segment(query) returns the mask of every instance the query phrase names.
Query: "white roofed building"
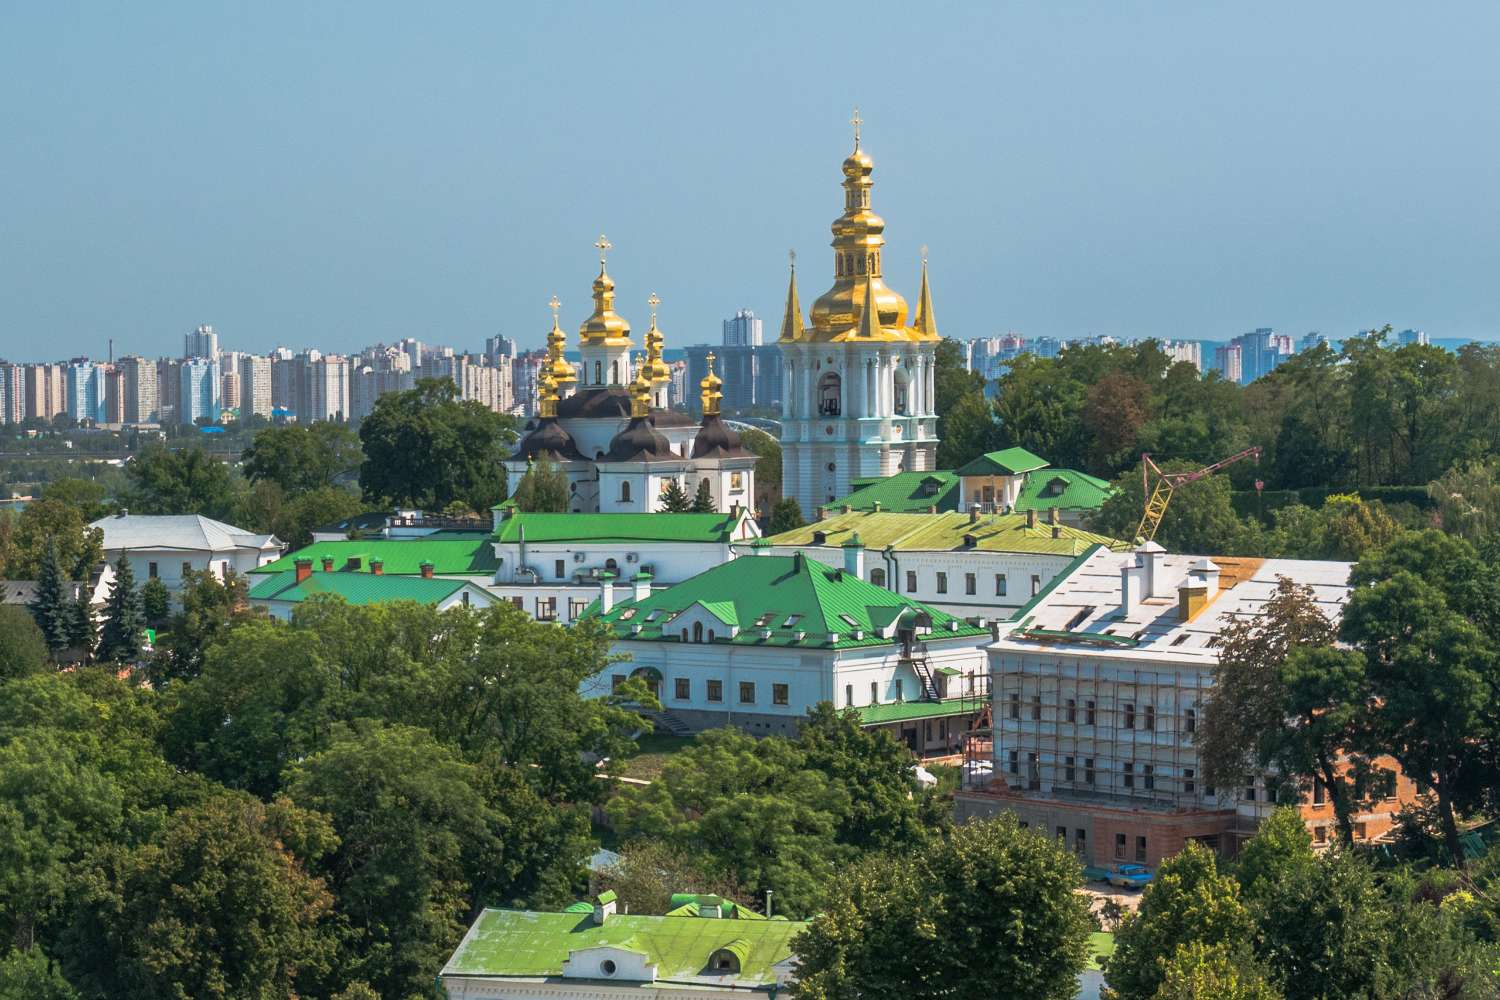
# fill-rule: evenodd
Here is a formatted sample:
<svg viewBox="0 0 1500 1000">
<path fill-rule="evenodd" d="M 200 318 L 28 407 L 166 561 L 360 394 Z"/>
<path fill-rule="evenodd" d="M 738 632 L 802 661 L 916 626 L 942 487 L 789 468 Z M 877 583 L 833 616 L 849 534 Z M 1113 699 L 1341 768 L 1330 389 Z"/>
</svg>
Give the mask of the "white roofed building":
<svg viewBox="0 0 1500 1000">
<path fill-rule="evenodd" d="M 283 545 L 274 535 L 258 534 L 199 515 L 133 515 L 123 511 L 97 520 L 89 526 L 103 530 L 103 547 L 106 559 L 113 563 L 122 552 L 128 555 L 138 579 L 160 578 L 170 590 L 181 589 L 187 571 L 210 571 L 223 578 L 229 570 L 242 575 L 279 557 Z"/>
</svg>

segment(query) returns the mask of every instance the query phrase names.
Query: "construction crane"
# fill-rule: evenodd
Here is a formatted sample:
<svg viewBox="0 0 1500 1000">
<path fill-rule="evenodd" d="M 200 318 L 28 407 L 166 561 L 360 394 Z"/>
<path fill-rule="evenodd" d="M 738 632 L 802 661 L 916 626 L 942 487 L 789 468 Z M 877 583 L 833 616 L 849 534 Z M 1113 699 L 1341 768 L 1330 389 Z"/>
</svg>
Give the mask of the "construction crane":
<svg viewBox="0 0 1500 1000">
<path fill-rule="evenodd" d="M 1170 473 L 1165 472 L 1154 462 L 1149 454 L 1142 454 L 1144 510 L 1136 535 L 1140 542 L 1152 541 L 1166 512 L 1175 488 L 1204 478 L 1228 466 L 1247 458 L 1259 459 L 1261 451 L 1260 447 L 1252 447 L 1195 471 Z M 1156 478 L 1153 486 L 1152 479 L 1153 473 Z"/>
</svg>

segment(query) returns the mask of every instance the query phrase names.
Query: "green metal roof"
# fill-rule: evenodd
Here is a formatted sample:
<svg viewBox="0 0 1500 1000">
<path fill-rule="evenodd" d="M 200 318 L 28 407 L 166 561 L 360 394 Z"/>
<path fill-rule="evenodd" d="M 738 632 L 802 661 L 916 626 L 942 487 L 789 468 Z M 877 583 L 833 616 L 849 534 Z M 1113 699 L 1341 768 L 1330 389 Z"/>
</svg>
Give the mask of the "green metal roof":
<svg viewBox="0 0 1500 1000">
<path fill-rule="evenodd" d="M 351 604 L 362 605 L 401 600 L 410 600 L 428 604 L 436 604 L 468 584 L 462 580 L 438 578 L 426 579 L 420 577 L 380 575 L 348 572 L 315 572 L 301 584 L 296 583 L 295 570 L 269 575 L 249 590 L 250 599 L 298 603 L 318 593 L 334 593 Z"/>
<path fill-rule="evenodd" d="M 938 511 L 953 511 L 958 509 L 962 498 L 959 478 L 951 471 L 936 470 L 924 472 L 904 472 L 880 479 L 854 481 L 856 488 L 848 495 L 825 506 L 827 510 L 834 511 L 846 504 L 856 511 L 874 509 L 875 502 L 879 502 L 882 511 L 913 512 L 925 512 L 929 506 L 935 506 Z"/>
<path fill-rule="evenodd" d="M 983 514 L 972 524 L 968 514 L 956 512 L 935 514 L 891 513 L 883 511 L 841 514 L 768 538 L 772 546 L 813 546 L 815 534 L 821 533 L 829 550 L 829 560 L 842 565 L 842 552 L 838 551 L 845 540 L 857 532 L 870 551 L 867 561 L 879 550 L 892 546 L 896 551 L 961 551 L 1016 552 L 1074 557 L 1099 543 L 1121 551 L 1129 546 L 1124 542 L 1067 525 L 1058 525 L 1058 538 L 1052 538 L 1052 526 L 1040 518 L 1029 528 L 1025 514 Z M 965 541 L 972 535 L 972 547 Z"/>
<path fill-rule="evenodd" d="M 381 539 L 345 540 L 312 544 L 251 571 L 258 574 L 274 574 L 295 569 L 295 559 L 312 558 L 315 570 L 321 570 L 323 557 L 333 557 L 335 571 L 372 575 L 370 565 L 372 560 L 383 561 L 383 574 L 390 576 L 418 576 L 422 562 L 431 563 L 436 574 L 446 576 L 469 576 L 492 575 L 498 565 L 491 538 L 480 534 L 462 531 L 457 538 L 447 533 L 412 539 Z M 360 561 L 358 571 L 350 569 L 352 559 Z"/>
<path fill-rule="evenodd" d="M 645 641 L 676 641 L 680 633 L 670 625 L 673 616 L 695 604 L 703 604 L 728 621 L 720 606 L 729 604 L 740 629 L 736 636 L 716 636 L 716 641 L 750 646 L 759 645 L 816 648 L 852 648 L 893 642 L 874 633 L 894 620 L 890 610 L 924 612 L 933 620 L 933 638 L 987 635 L 989 630 L 969 625 L 951 615 L 811 559 L 795 556 L 754 555 L 742 557 L 708 570 L 684 582 L 652 593 L 641 600 L 620 602 L 601 618 L 618 638 Z M 831 632 L 841 636 L 835 644 L 827 641 Z M 855 630 L 865 633 L 861 639 L 850 638 Z M 761 638 L 767 628 L 771 637 Z"/>
<path fill-rule="evenodd" d="M 441 973 L 445 976 L 484 977 L 560 977 L 570 952 L 605 946 L 640 951 L 655 968 L 656 983 L 694 984 L 723 983 L 727 978 L 740 987 L 773 984 L 777 978 L 775 966 L 792 957 L 791 940 L 808 925 L 799 921 L 718 919 L 690 916 L 612 915 L 602 924 L 595 924 L 591 914 L 486 909 L 481 913 Z M 740 959 L 740 972 L 713 974 L 708 967 L 713 954 L 728 948 Z"/>
<path fill-rule="evenodd" d="M 1047 461 L 1023 448 L 1014 447 L 984 454 L 972 460 L 956 470 L 957 476 L 1016 475 L 1030 472 L 1048 467 Z"/>
<path fill-rule="evenodd" d="M 1029 475 L 1013 506 L 1016 511 L 1059 509 L 1080 511 L 1096 510 L 1116 492 L 1114 486 L 1107 481 L 1076 470 L 1048 468 Z"/>
<path fill-rule="evenodd" d="M 974 714 L 981 710 L 983 703 L 973 700 L 950 699 L 938 702 L 901 702 L 863 706 L 858 708 L 862 723 L 868 725 Z"/>
<path fill-rule="evenodd" d="M 729 542 L 738 521 L 738 516 L 718 513 L 517 513 L 501 521 L 494 537 L 500 542 L 517 542 L 524 526 L 526 542 L 643 541 L 692 542 Z"/>
</svg>

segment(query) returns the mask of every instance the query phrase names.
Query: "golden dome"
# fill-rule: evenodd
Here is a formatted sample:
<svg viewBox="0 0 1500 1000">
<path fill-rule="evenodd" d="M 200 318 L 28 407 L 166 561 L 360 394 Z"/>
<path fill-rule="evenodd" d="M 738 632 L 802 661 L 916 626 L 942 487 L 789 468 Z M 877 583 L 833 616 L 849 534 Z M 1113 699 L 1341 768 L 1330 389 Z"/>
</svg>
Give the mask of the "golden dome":
<svg viewBox="0 0 1500 1000">
<path fill-rule="evenodd" d="M 713 369 L 715 355 L 710 351 L 706 356 L 707 373 L 700 383 L 700 395 L 704 416 L 718 414 L 720 410 L 722 381 L 715 373 Z"/>
<path fill-rule="evenodd" d="M 663 361 L 664 336 L 658 328 L 656 316 L 656 307 L 661 301 L 654 291 L 648 300 L 651 311 L 651 325 L 644 337 L 647 354 L 645 365 L 647 376 L 653 385 L 664 384 L 671 381 L 671 370 Z"/>
<path fill-rule="evenodd" d="M 566 337 L 559 324 L 558 313 L 561 304 L 554 295 L 549 304 L 553 312 L 553 321 L 552 328 L 547 337 L 547 347 L 548 357 L 543 366 L 544 370 L 549 373 L 554 383 L 560 387 L 577 381 L 576 369 L 565 359 Z"/>
<path fill-rule="evenodd" d="M 631 417 L 645 417 L 650 414 L 651 404 L 650 398 L 651 388 L 651 381 L 648 374 L 648 368 L 644 356 L 637 356 L 636 365 L 636 373 L 628 388 L 631 401 Z"/>
<path fill-rule="evenodd" d="M 602 234 L 595 246 L 600 249 L 600 272 L 593 285 L 594 312 L 580 325 L 580 341 L 582 346 L 631 347 L 629 323 L 614 311 L 614 283 L 606 271 L 605 253 L 613 247 Z"/>
<path fill-rule="evenodd" d="M 543 367 L 539 373 L 537 381 L 539 406 L 538 411 L 540 418 L 556 418 L 558 395 L 556 384 L 547 368 Z"/>
<path fill-rule="evenodd" d="M 925 339 L 907 326 L 909 310 L 906 300 L 882 281 L 885 221 L 871 209 L 873 160 L 859 145 L 858 116 L 856 112 L 856 146 L 852 154 L 843 162 L 845 211 L 831 226 L 835 256 L 835 280 L 833 286 L 815 301 L 810 312 L 811 329 L 797 329 L 800 323 L 783 322 L 783 339 L 838 343 L 852 338 L 898 341 Z M 876 309 L 873 333 L 860 331 L 866 303 L 873 299 Z"/>
</svg>

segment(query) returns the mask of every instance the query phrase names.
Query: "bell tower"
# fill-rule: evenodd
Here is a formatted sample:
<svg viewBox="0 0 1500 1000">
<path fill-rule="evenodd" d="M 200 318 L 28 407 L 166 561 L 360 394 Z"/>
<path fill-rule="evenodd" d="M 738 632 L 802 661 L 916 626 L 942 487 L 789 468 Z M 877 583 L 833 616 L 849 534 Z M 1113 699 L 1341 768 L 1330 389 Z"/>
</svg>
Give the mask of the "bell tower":
<svg viewBox="0 0 1500 1000">
<path fill-rule="evenodd" d="M 853 481 L 933 469 L 937 442 L 933 395 L 933 361 L 939 336 L 933 318 L 924 247 L 921 294 L 917 316 L 910 322 L 906 299 L 883 283 L 884 220 L 872 211 L 873 159 L 861 148 L 861 120 L 857 108 L 853 118 L 855 149 L 843 163 L 844 213 L 833 222 L 834 284 L 813 303 L 808 324 L 802 322 L 793 255 L 785 316 L 778 342 L 783 355 L 783 494 L 797 499 L 806 518 L 813 519 L 818 508 L 852 492 Z"/>
</svg>

